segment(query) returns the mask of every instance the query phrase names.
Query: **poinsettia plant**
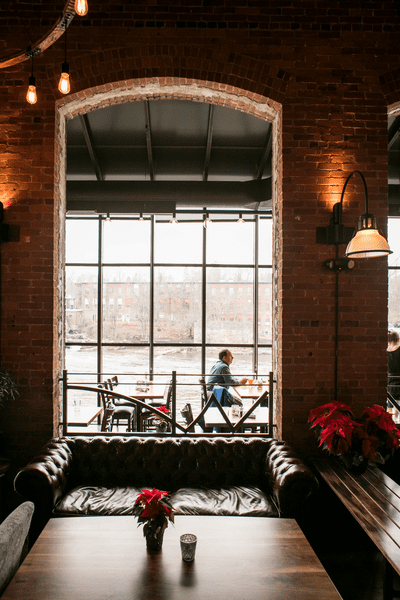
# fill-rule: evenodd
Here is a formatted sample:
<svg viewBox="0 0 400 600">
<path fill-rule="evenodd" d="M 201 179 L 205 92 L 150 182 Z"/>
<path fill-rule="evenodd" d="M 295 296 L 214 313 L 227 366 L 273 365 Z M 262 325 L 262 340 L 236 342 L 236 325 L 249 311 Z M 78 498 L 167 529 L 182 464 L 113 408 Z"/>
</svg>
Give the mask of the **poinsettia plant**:
<svg viewBox="0 0 400 600">
<path fill-rule="evenodd" d="M 308 421 L 315 430 L 319 439 L 320 446 L 331 454 L 354 459 L 358 457 L 358 461 L 374 461 L 383 464 L 387 459 L 400 445 L 400 434 L 392 417 L 382 406 L 376 405 L 365 408 L 359 418 L 355 418 L 350 407 L 343 403 L 335 401 L 318 407 L 310 411 Z"/>
<path fill-rule="evenodd" d="M 165 491 L 154 489 L 151 490 L 143 489 L 136 499 L 133 510 L 133 514 L 138 517 L 138 525 L 144 524 L 143 533 L 147 540 L 147 545 L 149 549 L 159 549 L 162 544 L 162 537 L 165 530 L 168 526 L 168 520 L 174 523 L 174 510 L 170 502 L 169 493 Z"/>
<path fill-rule="evenodd" d="M 141 493 L 137 496 L 133 510 L 133 514 L 138 517 L 138 523 L 139 525 L 160 515 L 166 521 L 166 528 L 168 525 L 168 520 L 174 523 L 174 518 L 173 509 L 170 503 L 169 493 L 167 492 L 155 489 L 149 490 L 143 489 Z"/>
</svg>

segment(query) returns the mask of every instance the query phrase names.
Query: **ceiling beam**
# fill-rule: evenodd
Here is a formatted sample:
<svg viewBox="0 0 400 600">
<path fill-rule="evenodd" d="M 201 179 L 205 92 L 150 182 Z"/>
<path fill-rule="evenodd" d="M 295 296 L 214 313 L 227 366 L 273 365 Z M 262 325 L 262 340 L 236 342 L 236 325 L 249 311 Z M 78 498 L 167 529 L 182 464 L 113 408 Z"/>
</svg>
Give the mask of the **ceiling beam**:
<svg viewBox="0 0 400 600">
<path fill-rule="evenodd" d="M 259 180 L 252 180 L 244 182 L 212 182 L 190 181 L 107 181 L 100 182 L 92 181 L 67 181 L 67 210 L 92 210 L 96 203 L 106 203 L 108 207 L 108 212 L 112 212 L 115 202 L 172 202 L 179 208 L 211 206 L 253 208 L 258 207 L 269 208 L 271 204 L 272 193 L 271 178 Z"/>
<path fill-rule="evenodd" d="M 154 165 L 152 147 L 151 124 L 150 115 L 149 100 L 144 101 L 145 123 L 145 130 L 147 151 L 149 168 L 149 172 L 150 180 L 153 181 L 154 179 Z"/>
<path fill-rule="evenodd" d="M 266 141 L 263 153 L 261 157 L 256 176 L 256 179 L 261 179 L 265 168 L 267 163 L 272 160 L 272 126 L 271 124 L 268 130 Z"/>
<path fill-rule="evenodd" d="M 394 120 L 388 131 L 388 149 L 390 150 L 398 138 L 399 136 L 400 122 L 400 118 L 398 115 Z"/>
<path fill-rule="evenodd" d="M 213 131 L 214 113 L 214 105 L 210 104 L 209 107 L 208 120 L 207 131 L 206 148 L 204 164 L 203 169 L 203 181 L 208 181 L 208 175 L 210 163 L 211 150 L 212 144 Z"/>
<path fill-rule="evenodd" d="M 93 138 L 87 114 L 79 115 L 80 122 L 83 132 L 85 138 L 86 144 L 95 173 L 98 181 L 103 181 L 103 176 L 99 161 L 96 153 L 94 145 Z"/>
</svg>

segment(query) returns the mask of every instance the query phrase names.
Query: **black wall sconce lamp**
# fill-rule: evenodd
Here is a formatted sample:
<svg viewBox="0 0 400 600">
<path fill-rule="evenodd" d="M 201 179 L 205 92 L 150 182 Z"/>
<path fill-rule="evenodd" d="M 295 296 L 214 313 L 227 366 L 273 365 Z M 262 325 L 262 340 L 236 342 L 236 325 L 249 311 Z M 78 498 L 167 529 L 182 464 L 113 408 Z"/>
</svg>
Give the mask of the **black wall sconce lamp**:
<svg viewBox="0 0 400 600">
<path fill-rule="evenodd" d="M 4 207 L 2 202 L 0 200 L 0 243 L 4 242 L 13 241 L 19 241 L 20 237 L 20 225 L 9 225 L 3 223 Z"/>
<path fill-rule="evenodd" d="M 392 253 L 386 239 L 378 229 L 375 216 L 369 213 L 368 206 L 368 193 L 365 179 L 362 173 L 356 170 L 350 173 L 345 182 L 341 195 L 340 202 L 334 204 L 329 226 L 325 227 L 317 227 L 316 236 L 316 243 L 336 245 L 336 258 L 324 261 L 323 266 L 335 273 L 335 309 L 334 332 L 334 399 L 338 400 L 338 340 L 339 318 L 339 272 L 352 269 L 355 265 L 355 258 L 370 258 L 386 256 Z M 365 197 L 365 212 L 359 218 L 357 233 L 353 227 L 347 227 L 342 224 L 342 217 L 343 199 L 348 182 L 355 173 L 360 176 L 364 185 Z M 347 247 L 343 258 L 339 258 L 339 245 L 347 243 Z"/>
<path fill-rule="evenodd" d="M 390 255 L 392 252 L 386 239 L 378 229 L 375 216 L 368 211 L 368 194 L 366 182 L 363 175 L 360 171 L 356 170 L 349 174 L 345 182 L 341 195 L 340 202 L 334 204 L 329 226 L 325 227 L 317 227 L 316 238 L 317 243 L 338 245 L 346 242 L 347 246 L 344 256 L 346 259 L 363 258 L 370 258 Z M 358 230 L 354 234 L 354 228 L 346 227 L 342 224 L 342 218 L 343 200 L 346 188 L 349 181 L 354 174 L 358 174 L 361 178 L 364 186 L 365 196 L 365 213 L 359 217 Z"/>
</svg>

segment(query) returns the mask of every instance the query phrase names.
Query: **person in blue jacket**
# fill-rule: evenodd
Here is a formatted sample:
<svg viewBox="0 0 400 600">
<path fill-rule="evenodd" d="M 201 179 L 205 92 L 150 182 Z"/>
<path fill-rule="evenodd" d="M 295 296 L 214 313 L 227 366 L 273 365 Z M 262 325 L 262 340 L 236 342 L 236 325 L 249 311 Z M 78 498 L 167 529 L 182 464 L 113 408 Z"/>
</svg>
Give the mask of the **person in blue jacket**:
<svg viewBox="0 0 400 600">
<path fill-rule="evenodd" d="M 232 375 L 229 367 L 233 360 L 233 356 L 229 349 L 224 349 L 219 352 L 219 359 L 215 365 L 211 369 L 207 384 L 207 389 L 212 390 L 214 385 L 219 385 L 226 388 L 234 386 L 244 385 L 247 381 L 246 376 L 239 380 Z"/>
</svg>

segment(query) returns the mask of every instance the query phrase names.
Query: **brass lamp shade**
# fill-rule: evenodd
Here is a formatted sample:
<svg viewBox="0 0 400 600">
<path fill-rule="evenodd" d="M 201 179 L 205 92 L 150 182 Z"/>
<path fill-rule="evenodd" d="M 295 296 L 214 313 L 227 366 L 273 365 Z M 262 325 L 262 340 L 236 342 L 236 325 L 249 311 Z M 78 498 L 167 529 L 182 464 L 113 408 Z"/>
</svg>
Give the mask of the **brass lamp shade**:
<svg viewBox="0 0 400 600">
<path fill-rule="evenodd" d="M 386 256 L 392 253 L 392 252 L 387 241 L 377 228 L 376 219 L 373 214 L 365 214 L 360 216 L 358 226 L 358 231 L 350 241 L 346 249 L 344 256 L 348 258 L 370 258 Z"/>
</svg>

